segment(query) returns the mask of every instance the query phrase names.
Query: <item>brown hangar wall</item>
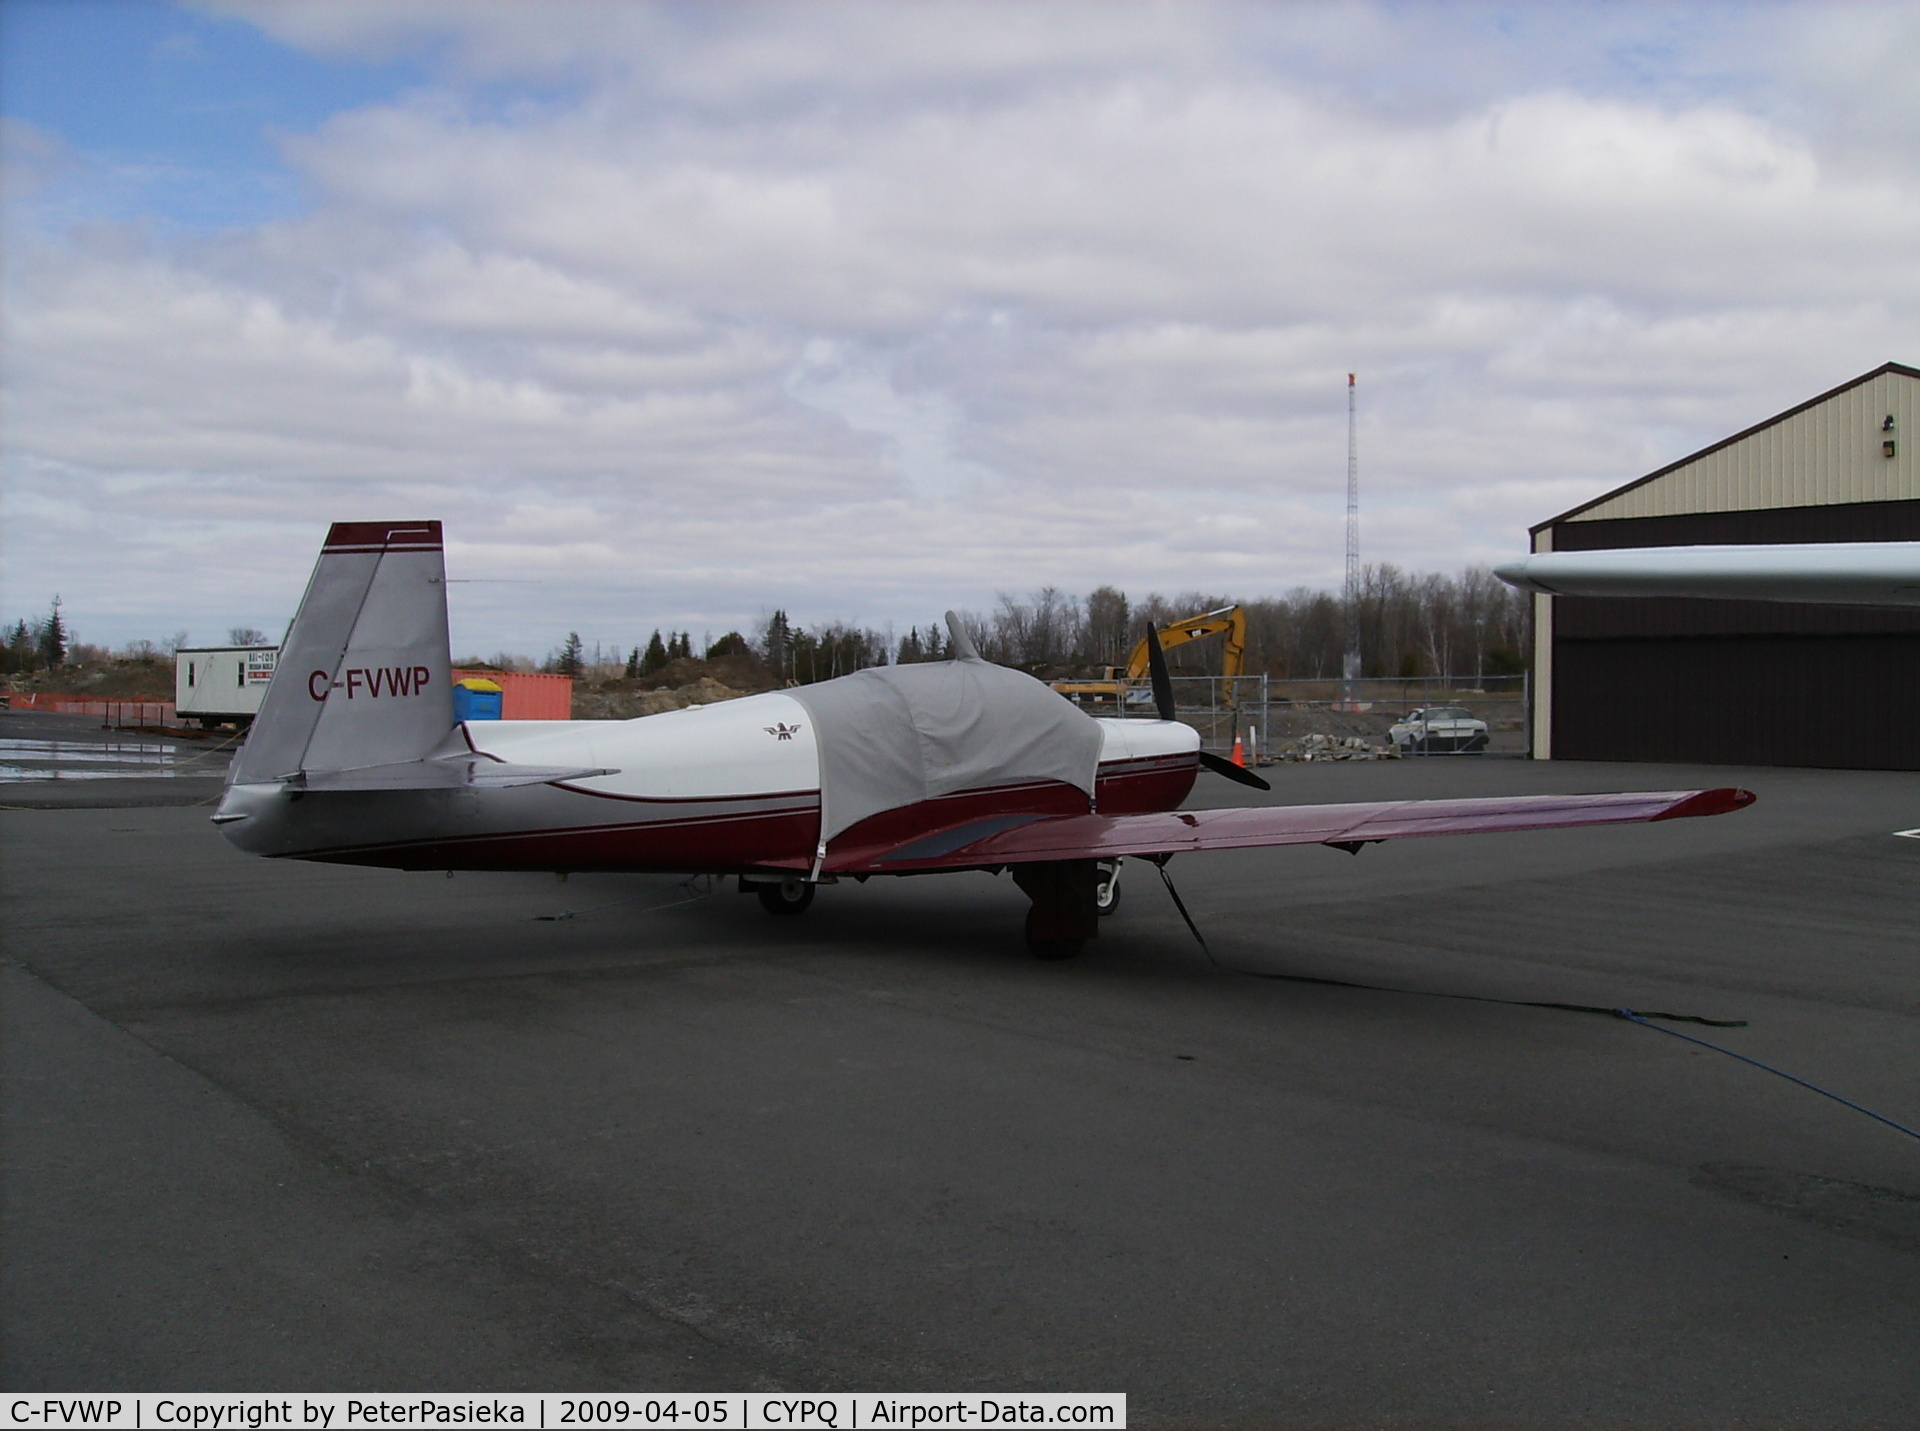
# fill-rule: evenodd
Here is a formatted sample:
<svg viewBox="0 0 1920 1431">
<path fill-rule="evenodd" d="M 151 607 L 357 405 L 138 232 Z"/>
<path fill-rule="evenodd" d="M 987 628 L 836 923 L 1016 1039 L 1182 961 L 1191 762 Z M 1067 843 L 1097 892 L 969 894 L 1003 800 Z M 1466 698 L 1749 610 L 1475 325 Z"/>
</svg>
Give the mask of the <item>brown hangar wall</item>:
<svg viewBox="0 0 1920 1431">
<path fill-rule="evenodd" d="M 1551 637 L 1551 747 L 1554 758 L 1900 769 L 1920 768 L 1920 611 L 1752 602 L 1555 597 Z M 1585 521 L 1560 520 L 1543 529 L 1555 551 L 1705 544 L 1920 540 L 1920 499 Z"/>
</svg>

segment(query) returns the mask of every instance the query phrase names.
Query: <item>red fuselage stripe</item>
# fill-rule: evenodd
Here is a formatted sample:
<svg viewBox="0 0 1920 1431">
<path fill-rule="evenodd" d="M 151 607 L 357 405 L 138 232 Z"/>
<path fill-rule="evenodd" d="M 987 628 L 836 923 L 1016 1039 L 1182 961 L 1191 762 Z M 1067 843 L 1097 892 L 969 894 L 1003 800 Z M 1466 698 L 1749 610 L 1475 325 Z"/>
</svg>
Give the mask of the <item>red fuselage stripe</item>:
<svg viewBox="0 0 1920 1431">
<path fill-rule="evenodd" d="M 619 796 L 554 782 L 570 792 L 669 809 L 684 806 L 798 800 L 806 803 L 690 815 L 442 836 L 291 852 L 289 857 L 417 868 L 734 869 L 805 861 L 818 836 L 818 800 L 816 790 L 708 798 Z M 1084 793 L 1052 781 L 960 792 L 870 818 L 835 839 L 837 859 L 859 859 L 935 831 L 997 813 L 1074 814 L 1086 811 Z M 1166 810 L 1178 805 L 1190 790 L 1197 766 L 1189 757 L 1152 757 L 1112 762 L 1099 768 L 1097 806 L 1113 813 Z M 721 846 L 704 837 L 723 829 L 732 831 Z"/>
</svg>

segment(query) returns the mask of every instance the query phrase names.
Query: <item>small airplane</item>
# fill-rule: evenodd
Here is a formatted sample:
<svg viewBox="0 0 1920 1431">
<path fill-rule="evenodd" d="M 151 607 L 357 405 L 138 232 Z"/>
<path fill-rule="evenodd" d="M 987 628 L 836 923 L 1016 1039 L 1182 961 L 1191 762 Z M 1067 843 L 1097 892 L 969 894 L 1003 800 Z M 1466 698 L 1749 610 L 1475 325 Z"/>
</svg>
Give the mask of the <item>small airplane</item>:
<svg viewBox="0 0 1920 1431">
<path fill-rule="evenodd" d="M 1180 810 L 1202 769 L 1268 791 L 1263 779 L 1201 748 L 1197 730 L 1177 722 L 1165 658 L 1152 640 L 1150 671 L 1158 719 L 1095 719 L 1033 677 L 984 661 L 950 612 L 955 660 L 869 669 L 822 683 L 625 721 L 455 722 L 440 522 L 335 523 L 328 534 L 246 743 L 234 761 L 214 822 L 239 849 L 259 855 L 416 870 L 623 871 L 732 875 L 777 915 L 805 911 L 821 883 L 955 871 L 1008 871 L 1030 900 L 1025 938 L 1039 957 L 1071 957 L 1117 903 L 1119 862 L 1218 849 L 1318 843 L 1347 851 L 1395 838 L 1654 821 L 1725 813 L 1753 803 L 1751 792 L 1723 789 Z"/>
</svg>

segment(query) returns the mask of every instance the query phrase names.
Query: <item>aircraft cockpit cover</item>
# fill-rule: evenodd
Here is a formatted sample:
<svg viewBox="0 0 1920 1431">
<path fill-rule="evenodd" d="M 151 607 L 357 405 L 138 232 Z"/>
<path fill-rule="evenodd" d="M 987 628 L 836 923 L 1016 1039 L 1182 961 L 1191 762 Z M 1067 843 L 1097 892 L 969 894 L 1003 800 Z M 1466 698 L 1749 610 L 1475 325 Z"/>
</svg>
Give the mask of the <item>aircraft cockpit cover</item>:
<svg viewBox="0 0 1920 1431">
<path fill-rule="evenodd" d="M 872 815 L 960 791 L 1043 781 L 1067 783 L 1092 797 L 1103 740 L 1098 723 L 1036 678 L 977 658 L 873 668 L 831 681 L 787 691 L 813 716 L 820 768 L 821 838 L 823 842 Z"/>
</svg>

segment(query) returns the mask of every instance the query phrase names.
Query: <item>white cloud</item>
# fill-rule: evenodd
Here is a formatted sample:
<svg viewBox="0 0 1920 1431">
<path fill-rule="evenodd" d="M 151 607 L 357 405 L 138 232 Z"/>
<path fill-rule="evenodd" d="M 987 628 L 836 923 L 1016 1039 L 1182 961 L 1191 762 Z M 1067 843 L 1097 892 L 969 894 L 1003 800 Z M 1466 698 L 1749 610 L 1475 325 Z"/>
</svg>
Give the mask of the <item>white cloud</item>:
<svg viewBox="0 0 1920 1431">
<path fill-rule="evenodd" d="M 413 6 L 246 6 L 234 12 L 316 53 L 365 57 L 437 49 L 440 80 L 393 102 L 344 112 L 284 146 L 314 198 L 306 216 L 202 241 L 11 220 L 5 369 L 9 600 L 145 581 L 192 610 L 121 601 L 129 636 L 202 619 L 211 628 L 289 606 L 319 525 L 337 516 L 443 515 L 471 573 L 540 580 L 539 587 L 461 587 L 480 645 L 543 645 L 569 626 L 627 642 L 656 624 L 739 624 L 764 607 L 901 623 L 1044 583 L 1260 592 L 1339 577 L 1346 370 L 1360 371 L 1367 555 L 1441 569 L 1517 550 L 1526 525 L 1892 356 L 1913 360 L 1920 323 L 1920 178 L 1906 161 L 1865 162 L 1859 121 L 1830 119 L 1849 47 L 1808 47 L 1793 11 L 1765 12 L 1740 42 L 1741 78 L 1701 79 L 1696 55 L 1669 61 L 1661 84 L 1595 82 L 1573 34 L 1497 33 L 1482 11 L 1315 8 Z M 1606 43 L 1699 41 L 1651 9 L 1593 19 Z M 1880 65 L 1893 96 L 1858 114 L 1905 115 L 1912 78 Z M 224 548 L 215 572 L 193 562 L 213 522 Z M 1908 32 L 1897 13 L 1871 11 L 1883 47 Z M 82 549 L 21 538 L 48 528 L 88 534 Z M 21 176 L 58 142 L 27 130 Z M 1407 77 L 1382 98 L 1371 76 Z"/>
</svg>

